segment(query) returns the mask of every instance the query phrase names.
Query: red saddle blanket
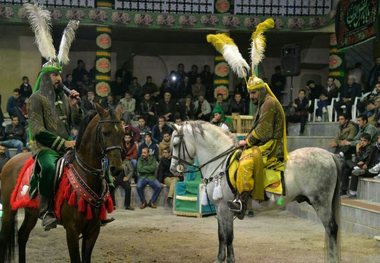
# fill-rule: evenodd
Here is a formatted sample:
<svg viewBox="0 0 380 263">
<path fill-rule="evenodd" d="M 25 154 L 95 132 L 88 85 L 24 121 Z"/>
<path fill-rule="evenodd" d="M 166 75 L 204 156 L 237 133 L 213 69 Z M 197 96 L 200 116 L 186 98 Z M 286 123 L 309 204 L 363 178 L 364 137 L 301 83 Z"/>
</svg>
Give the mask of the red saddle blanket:
<svg viewBox="0 0 380 263">
<path fill-rule="evenodd" d="M 85 214 L 87 220 L 91 220 L 95 211 L 95 206 L 90 203 L 88 196 L 88 192 L 84 191 L 79 185 L 79 182 L 75 180 L 75 176 L 73 174 L 72 166 L 64 168 L 55 197 L 55 214 L 59 220 L 61 217 L 61 209 L 64 202 L 66 201 L 69 205 L 77 208 L 78 212 Z M 35 162 L 33 158 L 29 158 L 26 162 L 20 172 L 17 179 L 16 185 L 12 193 L 10 202 L 12 210 L 16 211 L 20 208 L 39 208 L 39 201 L 38 196 L 35 198 L 30 198 L 29 191 L 30 186 L 29 182 L 33 172 Z M 103 196 L 101 204 L 96 208 L 100 211 L 97 213 L 102 221 L 107 218 L 107 212 L 110 213 L 113 211 L 113 203 L 107 188 L 107 193 Z"/>
</svg>

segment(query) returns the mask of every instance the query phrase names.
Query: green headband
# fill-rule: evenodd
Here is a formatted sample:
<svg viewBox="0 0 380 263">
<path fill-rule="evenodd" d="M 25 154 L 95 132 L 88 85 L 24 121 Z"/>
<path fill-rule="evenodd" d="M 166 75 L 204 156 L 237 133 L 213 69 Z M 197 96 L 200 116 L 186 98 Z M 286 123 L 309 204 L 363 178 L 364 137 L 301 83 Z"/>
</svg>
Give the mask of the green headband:
<svg viewBox="0 0 380 263">
<path fill-rule="evenodd" d="M 45 73 L 50 73 L 59 72 L 59 74 L 62 70 L 62 67 L 58 66 L 44 66 L 46 67 L 42 67 L 38 77 L 33 88 L 33 93 L 37 92 L 39 90 L 40 84 L 42 77 Z"/>
</svg>

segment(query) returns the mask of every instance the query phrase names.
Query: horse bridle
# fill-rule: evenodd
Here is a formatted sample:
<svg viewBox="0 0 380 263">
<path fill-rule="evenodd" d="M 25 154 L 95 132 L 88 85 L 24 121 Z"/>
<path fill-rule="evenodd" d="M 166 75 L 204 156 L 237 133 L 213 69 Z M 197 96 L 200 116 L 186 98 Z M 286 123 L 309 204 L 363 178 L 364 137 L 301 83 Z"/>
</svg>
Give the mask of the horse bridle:
<svg viewBox="0 0 380 263">
<path fill-rule="evenodd" d="M 95 142 L 100 144 L 99 145 L 101 150 L 102 156 L 102 162 L 101 169 L 94 168 L 88 165 L 80 159 L 78 155 L 76 149 L 74 153 L 75 154 L 75 158 L 78 164 L 85 172 L 96 175 L 100 175 L 104 176 L 108 169 L 109 165 L 109 160 L 107 156 L 107 153 L 114 150 L 118 150 L 121 152 L 123 151 L 121 146 L 112 146 L 106 147 L 105 148 L 103 135 L 101 133 L 101 124 L 109 123 L 112 124 L 118 124 L 122 123 L 120 121 L 110 120 L 101 120 L 97 122 L 96 131 L 96 135 Z"/>
<path fill-rule="evenodd" d="M 177 129 L 177 133 L 173 138 L 179 137 L 178 154 L 178 156 L 172 156 L 172 158 L 178 161 L 178 164 L 176 168 L 177 172 L 184 173 L 189 172 L 184 170 L 184 166 L 180 164 L 182 163 L 195 168 L 195 172 L 199 171 L 201 174 L 202 179 L 204 179 L 204 177 L 201 169 L 207 165 L 231 153 L 237 149 L 239 147 L 233 146 L 231 147 L 225 151 L 209 160 L 201 165 L 196 165 L 185 160 L 186 156 L 184 155 L 187 154 L 188 158 L 192 161 L 194 161 L 194 158 L 190 156 L 188 149 L 184 140 L 184 135 L 182 129 L 178 130 Z M 180 157 L 181 155 L 181 150 L 183 154 L 183 157 L 183 158 Z M 224 163 L 222 162 L 215 170 Z"/>
</svg>

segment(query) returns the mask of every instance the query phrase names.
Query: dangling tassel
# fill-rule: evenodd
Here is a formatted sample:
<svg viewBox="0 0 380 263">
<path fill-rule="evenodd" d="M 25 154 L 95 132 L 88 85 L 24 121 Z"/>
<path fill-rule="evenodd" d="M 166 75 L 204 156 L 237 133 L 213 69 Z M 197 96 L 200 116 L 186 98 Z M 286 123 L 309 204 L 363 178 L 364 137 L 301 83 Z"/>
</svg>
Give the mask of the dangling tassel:
<svg viewBox="0 0 380 263">
<path fill-rule="evenodd" d="M 106 209 L 105 204 L 102 204 L 100 210 L 100 220 L 105 220 L 107 215 L 106 213 Z"/>
<path fill-rule="evenodd" d="M 201 198 L 201 205 L 205 206 L 208 205 L 208 198 L 206 193 L 206 189 L 207 185 L 206 184 L 203 190 L 202 189 Z"/>
<path fill-rule="evenodd" d="M 70 192 L 71 188 L 71 185 L 67 185 L 64 191 L 65 191 L 64 194 L 65 199 L 68 200 L 70 198 L 71 190 Z"/>
<path fill-rule="evenodd" d="M 106 202 L 106 208 L 108 213 L 112 213 L 114 210 L 114 206 L 113 201 L 110 195 L 108 195 Z"/>
<path fill-rule="evenodd" d="M 222 190 L 221 186 L 220 181 L 218 178 L 215 182 L 215 185 L 213 193 L 213 200 L 218 201 L 216 200 L 222 199 L 223 195 L 222 194 Z"/>
<path fill-rule="evenodd" d="M 91 220 L 93 216 L 92 213 L 92 209 L 90 204 L 87 204 L 86 219 L 87 220 Z"/>
<path fill-rule="evenodd" d="M 79 199 L 78 206 L 78 211 L 82 213 L 84 213 L 86 208 L 86 204 L 84 199 L 82 197 Z"/>
<path fill-rule="evenodd" d="M 71 206 L 76 207 L 77 203 L 77 198 L 75 190 L 74 192 L 73 190 L 68 201 L 68 204 Z"/>
</svg>

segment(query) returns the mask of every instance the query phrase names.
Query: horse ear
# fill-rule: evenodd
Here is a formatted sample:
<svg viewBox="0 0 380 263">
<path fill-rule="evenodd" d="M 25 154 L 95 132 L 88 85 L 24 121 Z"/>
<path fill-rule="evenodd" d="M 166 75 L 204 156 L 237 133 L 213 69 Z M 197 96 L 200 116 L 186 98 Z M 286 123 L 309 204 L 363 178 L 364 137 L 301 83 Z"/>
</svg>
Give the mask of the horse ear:
<svg viewBox="0 0 380 263">
<path fill-rule="evenodd" d="M 121 120 L 122 119 L 123 111 L 123 106 L 120 104 L 118 104 L 115 108 L 115 115 L 118 120 Z"/>
<path fill-rule="evenodd" d="M 97 112 L 100 116 L 101 117 L 105 117 L 107 113 L 105 109 L 98 103 L 95 103 L 95 107 Z"/>
</svg>

